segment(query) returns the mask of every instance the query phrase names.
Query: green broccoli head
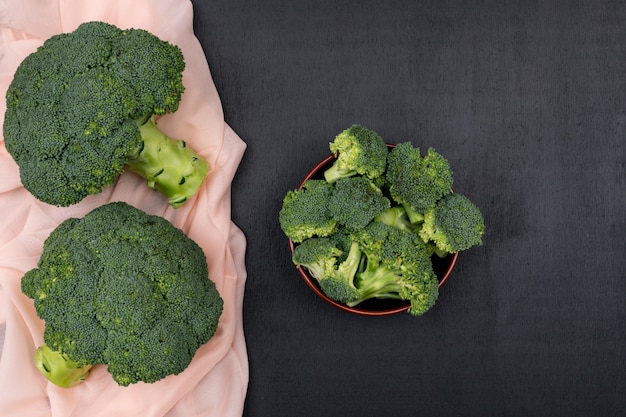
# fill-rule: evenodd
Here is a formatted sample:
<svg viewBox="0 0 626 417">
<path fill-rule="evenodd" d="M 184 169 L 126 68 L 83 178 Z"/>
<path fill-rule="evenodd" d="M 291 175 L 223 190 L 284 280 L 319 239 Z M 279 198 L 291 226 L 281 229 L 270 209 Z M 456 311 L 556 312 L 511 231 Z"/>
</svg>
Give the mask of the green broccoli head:
<svg viewBox="0 0 626 417">
<path fill-rule="evenodd" d="M 337 267 L 328 271 L 323 277 L 318 280 L 321 290 L 331 299 L 346 304 L 354 303 L 362 298 L 359 290 L 356 286 L 356 278 L 358 270 L 361 265 L 362 253 L 360 247 L 357 242 L 351 242 L 347 255 L 343 261 L 337 265 Z"/>
<path fill-rule="evenodd" d="M 333 142 L 330 143 L 330 150 L 336 157 L 335 161 L 332 166 L 325 171 L 324 175 L 326 180 L 331 183 L 339 179 L 356 175 L 363 175 L 371 179 L 378 178 L 382 176 L 385 170 L 388 151 L 386 144 L 380 136 L 372 130 L 360 125 L 353 125 L 336 136 Z"/>
<path fill-rule="evenodd" d="M 81 219 L 71 218 L 60 224 L 47 238 L 38 266 L 25 274 L 21 281 L 22 293 L 33 299 L 38 316 L 45 321 L 44 342 L 52 350 L 58 352 L 72 364 L 71 368 L 88 365 L 105 364 L 116 382 L 123 386 L 141 381 L 150 383 L 185 370 L 197 349 L 215 334 L 224 303 L 209 276 L 204 251 L 180 230 L 161 217 L 149 215 L 125 203 L 117 202 L 98 207 Z M 54 373 L 53 382 L 63 381 L 63 372 Z"/>
<path fill-rule="evenodd" d="M 332 185 L 322 180 L 310 179 L 303 183 L 300 189 L 293 190 L 289 190 L 283 199 L 283 203 L 279 215 L 279 223 L 282 230 L 292 241 L 299 243 L 313 236 L 322 237 L 330 236 L 337 230 L 338 222 L 331 215 L 328 209 L 328 203 L 332 190 Z"/>
<path fill-rule="evenodd" d="M 445 195 L 450 194 L 453 183 L 453 177 L 449 162 L 432 148 L 429 148 L 426 155 L 422 156 L 419 148 L 415 147 L 409 142 L 399 144 L 390 151 L 387 164 L 386 179 L 392 199 L 403 206 L 413 223 L 421 221 L 424 212 L 434 206 L 435 202 Z"/>
<path fill-rule="evenodd" d="M 338 257 L 342 255 L 343 251 L 329 238 L 325 237 L 313 237 L 305 240 L 294 248 L 292 255 L 292 261 L 296 266 L 303 267 L 316 279 L 321 279 L 337 267 L 338 261 Z"/>
<path fill-rule="evenodd" d="M 142 29 L 121 29 L 103 22 L 88 22 L 81 25 L 73 32 L 53 36 L 20 63 L 6 94 L 6 109 L 3 128 L 7 150 L 19 166 L 22 183 L 35 197 L 47 203 L 60 206 L 72 205 L 112 184 L 127 166 L 148 180 L 148 185 L 167 196 L 172 206 L 177 207 L 192 195 L 204 180 L 208 171 L 208 164 L 194 152 L 160 132 L 140 127 L 154 124 L 153 115 L 176 112 L 183 92 L 182 73 L 185 67 L 184 58 L 179 48 Z M 162 159 L 155 153 L 172 147 L 177 150 L 174 161 L 163 165 L 162 160 L 172 160 L 171 156 Z M 166 146 L 157 142 L 173 142 Z"/>
<path fill-rule="evenodd" d="M 424 243 L 416 233 L 375 221 L 354 235 L 354 239 L 359 244 L 366 259 L 365 266 L 357 276 L 357 285 L 361 299 L 348 305 L 355 305 L 368 299 L 377 298 L 401 299 L 410 302 L 409 313 L 413 315 L 421 315 L 434 306 L 439 294 L 438 279 L 433 270 L 431 259 Z"/>
<path fill-rule="evenodd" d="M 381 190 L 376 186 L 367 178 L 363 176 L 356 176 L 338 179 L 334 184 L 328 203 L 328 209 L 332 217 L 341 225 L 351 229 L 358 229 L 364 227 L 377 216 L 389 208 L 391 204 L 389 199 L 385 197 Z"/>
<path fill-rule="evenodd" d="M 434 244 L 438 250 L 449 253 L 462 251 L 482 244 L 482 238 L 485 228 L 484 219 L 479 208 L 466 197 L 460 194 L 454 193 L 446 196 L 439 200 L 433 208 L 427 211 L 424 216 L 424 222 L 419 233 L 423 241 Z"/>
</svg>

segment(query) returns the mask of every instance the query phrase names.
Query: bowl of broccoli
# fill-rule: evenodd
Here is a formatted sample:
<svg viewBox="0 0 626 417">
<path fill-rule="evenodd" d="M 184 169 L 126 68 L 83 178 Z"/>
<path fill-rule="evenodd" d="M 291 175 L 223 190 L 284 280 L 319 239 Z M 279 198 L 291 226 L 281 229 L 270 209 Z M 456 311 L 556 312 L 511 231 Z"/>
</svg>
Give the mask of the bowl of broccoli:
<svg viewBox="0 0 626 417">
<path fill-rule="evenodd" d="M 420 317 L 434 306 L 439 296 L 439 288 L 447 281 L 456 265 L 460 252 L 482 244 L 485 225 L 481 210 L 464 195 L 453 192 L 453 175 L 448 160 L 431 147 L 424 153 L 410 142 L 386 143 L 375 131 L 360 125 L 354 125 L 337 135 L 329 145 L 331 153 L 310 170 L 296 189 L 286 191 L 279 214 L 279 224 L 288 241 L 292 261 L 303 280 L 318 296 L 335 307 L 356 314 L 376 316 L 407 312 Z"/>
</svg>

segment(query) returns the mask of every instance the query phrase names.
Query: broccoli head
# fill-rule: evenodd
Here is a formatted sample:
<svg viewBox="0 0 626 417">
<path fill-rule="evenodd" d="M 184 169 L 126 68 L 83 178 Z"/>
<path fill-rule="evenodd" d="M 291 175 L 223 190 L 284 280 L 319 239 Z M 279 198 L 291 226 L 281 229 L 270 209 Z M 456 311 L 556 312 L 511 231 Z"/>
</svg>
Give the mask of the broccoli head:
<svg viewBox="0 0 626 417">
<path fill-rule="evenodd" d="M 332 185 L 323 180 L 309 179 L 303 183 L 299 189 L 289 190 L 283 199 L 283 203 L 279 215 L 279 223 L 282 230 L 292 241 L 299 243 L 312 236 L 323 237 L 331 235 L 337 230 L 338 223 L 331 215 L 328 209 L 328 203 L 332 190 Z"/>
<path fill-rule="evenodd" d="M 313 238 L 307 239 L 295 247 L 292 256 L 293 263 L 297 266 L 304 267 L 317 282 L 324 293 L 332 300 L 344 303 L 352 302 L 359 298 L 359 294 L 354 284 L 355 279 L 361 260 L 361 252 L 357 243 L 349 241 L 347 251 L 341 248 L 345 241 L 333 237 Z"/>
<path fill-rule="evenodd" d="M 382 191 L 367 178 L 362 176 L 356 176 L 339 179 L 335 182 L 328 202 L 328 209 L 332 217 L 341 225 L 351 229 L 358 229 L 364 227 L 372 220 L 390 207 L 390 200 L 383 195 Z"/>
<path fill-rule="evenodd" d="M 419 148 L 415 147 L 409 141 L 399 144 L 390 151 L 387 161 L 386 179 L 391 197 L 396 202 L 402 205 L 405 209 L 412 223 L 423 221 L 423 213 L 434 206 L 435 202 L 445 195 L 450 194 L 453 183 L 453 177 L 449 162 L 432 148 L 429 148 L 426 155 L 422 156 Z"/>
<path fill-rule="evenodd" d="M 435 305 L 439 292 L 439 281 L 433 270 L 431 259 L 424 243 L 416 233 L 375 221 L 354 235 L 354 239 L 360 246 L 366 260 L 364 268 L 357 275 L 356 285 L 359 291 L 360 299 L 347 305 L 354 305 L 371 298 L 388 298 L 409 301 L 410 305 L 408 312 L 413 315 L 422 315 Z"/>
<path fill-rule="evenodd" d="M 292 255 L 292 261 L 296 266 L 303 267 L 316 279 L 321 279 L 331 271 L 337 267 L 338 262 L 338 258 L 343 252 L 330 238 L 324 237 L 314 237 L 305 240 L 294 248 Z"/>
<path fill-rule="evenodd" d="M 353 125 L 336 136 L 334 140 L 329 144 L 331 152 L 336 156 L 335 162 L 324 173 L 325 180 L 332 183 L 339 179 L 356 175 L 363 175 L 371 179 L 379 178 L 384 174 L 387 156 L 389 152 L 385 143 L 381 137 L 375 132 L 367 128 L 360 125 Z"/>
<path fill-rule="evenodd" d="M 423 223 L 419 233 L 424 242 L 434 244 L 439 252 L 443 254 L 452 253 L 465 250 L 475 246 L 481 245 L 485 227 L 483 216 L 479 208 L 466 197 L 460 194 L 454 193 L 446 196 L 439 200 L 433 208 L 425 212 Z"/>
<path fill-rule="evenodd" d="M 6 109 L 3 128 L 6 148 L 19 166 L 21 180 L 25 188 L 41 201 L 58 206 L 72 205 L 112 184 L 127 168 L 145 178 L 149 186 L 166 196 L 170 205 L 177 208 L 195 193 L 208 174 L 208 163 L 181 140 L 173 140 L 157 128 L 155 115 L 176 112 L 184 89 L 181 76 L 186 64 L 179 48 L 142 29 L 121 29 L 103 22 L 85 22 L 72 32 L 52 36 L 35 51 L 24 59 L 17 69 L 6 93 Z"/>
<path fill-rule="evenodd" d="M 361 294 L 355 283 L 357 273 L 361 265 L 362 253 L 360 247 L 357 242 L 351 242 L 347 255 L 343 261 L 318 280 L 322 290 L 330 299 L 346 304 L 356 302 L 361 299 Z"/>
<path fill-rule="evenodd" d="M 141 381 L 151 383 L 186 369 L 197 349 L 215 334 L 223 307 L 223 301 L 209 275 L 204 251 L 180 230 L 163 218 L 150 215 L 125 203 L 115 202 L 96 208 L 82 218 L 71 218 L 61 223 L 47 238 L 37 267 L 27 272 L 21 280 L 22 293 L 33 299 L 38 316 L 45 321 L 44 344 L 35 361 L 42 373 L 57 385 L 69 387 L 81 382 L 92 365 L 108 364 L 108 371 L 119 385 L 124 386 Z"/>
</svg>

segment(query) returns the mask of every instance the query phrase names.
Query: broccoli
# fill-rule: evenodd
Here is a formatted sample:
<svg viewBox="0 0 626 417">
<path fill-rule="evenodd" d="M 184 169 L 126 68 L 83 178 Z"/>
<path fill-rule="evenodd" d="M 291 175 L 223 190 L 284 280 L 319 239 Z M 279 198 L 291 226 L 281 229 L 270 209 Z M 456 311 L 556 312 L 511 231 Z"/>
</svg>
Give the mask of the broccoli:
<svg viewBox="0 0 626 417">
<path fill-rule="evenodd" d="M 292 261 L 297 266 L 306 268 L 309 273 L 316 279 L 321 279 L 331 271 L 337 267 L 338 262 L 338 258 L 343 252 L 330 238 L 324 237 L 313 237 L 305 240 L 294 248 L 292 255 Z"/>
<path fill-rule="evenodd" d="M 394 201 L 403 206 L 412 223 L 420 223 L 423 219 L 423 214 L 426 210 L 431 209 L 438 200 L 451 192 L 453 177 L 449 162 L 432 148 L 429 148 L 426 155 L 422 157 L 420 149 L 415 147 L 408 141 L 397 145 L 391 150 L 387 159 L 387 167 L 385 175 L 391 197 Z"/>
<path fill-rule="evenodd" d="M 336 136 L 334 140 L 329 144 L 331 152 L 336 156 L 335 162 L 324 173 L 324 177 L 329 183 L 333 183 L 339 179 L 356 175 L 363 175 L 371 179 L 379 178 L 383 176 L 386 166 L 386 160 L 389 152 L 385 143 L 381 137 L 373 131 L 360 125 L 353 125 Z"/>
<path fill-rule="evenodd" d="M 411 223 L 407 213 L 405 209 L 400 205 L 395 205 L 390 207 L 384 211 L 374 218 L 374 220 L 388 225 L 396 227 L 403 230 L 410 231 L 415 231 L 416 229 L 415 225 Z"/>
<path fill-rule="evenodd" d="M 58 351 L 54 351 L 44 344 L 36 350 L 34 358 L 36 366 L 47 379 L 54 382 L 58 386 L 65 388 L 70 388 L 80 384 L 85 380 L 91 371 L 92 365 L 79 365 L 67 356 Z"/>
<path fill-rule="evenodd" d="M 485 226 L 482 214 L 478 207 L 466 197 L 460 194 L 454 193 L 446 196 L 439 200 L 434 207 L 424 213 L 424 221 L 419 232 L 420 237 L 426 242 L 434 244 L 438 255 L 462 251 L 481 244 Z"/>
<path fill-rule="evenodd" d="M 6 148 L 19 166 L 22 184 L 36 198 L 52 205 L 67 206 L 77 203 L 90 194 L 97 194 L 110 185 L 127 169 L 145 178 L 148 186 L 166 196 L 171 207 L 179 207 L 196 192 L 205 179 L 209 168 L 208 163 L 181 140 L 172 139 L 159 130 L 155 116 L 177 111 L 184 88 L 181 75 L 185 67 L 184 56 L 179 48 L 142 29 L 122 29 L 106 23 L 94 21 L 81 24 L 75 31 L 52 36 L 35 51 L 24 59 L 17 69 L 6 93 L 6 109 L 3 128 Z"/>
<path fill-rule="evenodd" d="M 354 305 L 371 298 L 388 298 L 405 300 L 410 302 L 409 313 L 413 315 L 422 315 L 434 305 L 438 297 L 439 291 L 438 287 L 439 281 L 433 270 L 432 263 L 424 243 L 417 234 L 378 222 L 373 222 L 354 236 L 359 245 L 366 259 L 365 268 L 357 274 L 357 287 L 359 291 L 360 299 L 356 302 L 346 304 Z"/>
<path fill-rule="evenodd" d="M 361 262 L 361 252 L 358 244 L 351 241 L 347 250 L 341 261 L 339 257 L 345 252 L 340 248 L 342 241 L 324 237 L 325 238 L 309 238 L 294 248 L 292 259 L 295 265 L 304 267 L 318 282 L 323 292 L 332 300 L 344 303 L 355 301 L 359 299 L 359 292 L 354 285 L 354 281 Z"/>
<path fill-rule="evenodd" d="M 83 381 L 93 365 L 106 364 L 108 371 L 121 387 L 141 381 L 151 383 L 186 369 L 197 349 L 215 335 L 223 307 L 223 301 L 213 282 L 209 279 L 206 258 L 201 247 L 165 219 L 151 215 L 120 201 L 100 206 L 81 218 L 69 218 L 54 229 L 46 240 L 37 267 L 26 272 L 21 281 L 22 293 L 33 299 L 37 314 L 45 323 L 44 344 L 37 352 L 35 361 L 41 372 L 52 382 L 64 387 L 71 387 Z"/>
<path fill-rule="evenodd" d="M 314 236 L 323 237 L 331 235 L 337 230 L 338 222 L 331 216 L 327 206 L 332 190 L 332 185 L 323 180 L 310 179 L 304 182 L 300 188 L 295 190 L 289 190 L 283 199 L 283 203 L 279 215 L 279 224 L 284 233 L 294 242 L 299 243 L 306 239 Z"/>
<path fill-rule="evenodd" d="M 389 299 L 409 302 L 408 313 L 418 316 L 432 308 L 439 296 L 439 280 L 435 272 L 439 265 L 432 263 L 436 256 L 443 257 L 481 243 L 485 223 L 478 208 L 466 199 L 452 192 L 453 175 L 449 162 L 431 147 L 424 156 L 410 141 L 389 146 L 374 132 L 359 125 L 354 125 L 337 136 L 330 146 L 336 157 L 333 165 L 325 170 L 323 179 L 309 179 L 299 190 L 287 191 L 279 217 L 281 227 L 287 236 L 298 244 L 293 251 L 292 262 L 308 271 L 328 298 L 352 307 L 371 299 Z M 371 168 L 382 160 L 385 160 L 383 171 Z"/>
<path fill-rule="evenodd" d="M 389 199 L 383 195 L 382 191 L 367 178 L 363 176 L 341 178 L 334 183 L 332 191 L 328 201 L 328 209 L 332 217 L 341 225 L 351 229 L 358 229 L 364 227 L 373 219 L 384 211 L 389 208 L 391 204 Z"/>
<path fill-rule="evenodd" d="M 328 298 L 352 307 L 372 298 L 405 300 L 410 302 L 409 313 L 416 315 L 422 315 L 434 305 L 438 297 L 438 280 L 433 270 L 431 260 L 425 244 L 416 233 L 385 224 L 374 220 L 364 228 L 347 233 L 341 228 L 331 237 L 307 239 L 295 248 L 291 258 L 295 265 L 305 267 L 317 281 L 321 289 Z"/>
</svg>

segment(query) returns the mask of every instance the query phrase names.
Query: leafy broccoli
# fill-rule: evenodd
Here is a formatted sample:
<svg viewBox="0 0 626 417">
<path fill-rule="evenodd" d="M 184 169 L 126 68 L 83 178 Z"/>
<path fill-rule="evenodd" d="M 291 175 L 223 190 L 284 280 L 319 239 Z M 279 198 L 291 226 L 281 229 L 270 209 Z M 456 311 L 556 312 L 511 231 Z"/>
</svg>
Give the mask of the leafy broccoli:
<svg viewBox="0 0 626 417">
<path fill-rule="evenodd" d="M 434 207 L 424 213 L 424 220 L 419 234 L 424 242 L 434 243 L 439 253 L 452 253 L 465 250 L 482 244 L 482 238 L 485 226 L 482 214 L 478 207 L 466 197 L 460 194 L 454 193 L 446 196 L 439 200 Z"/>
<path fill-rule="evenodd" d="M 390 202 L 388 198 L 384 196 L 381 190 L 377 187 L 367 178 L 363 176 L 357 176 L 338 179 L 335 183 L 328 201 L 328 209 L 331 215 L 339 224 L 351 229 L 358 229 L 364 227 L 377 216 L 390 207 Z"/>
<path fill-rule="evenodd" d="M 332 217 L 328 209 L 328 203 L 332 190 L 332 185 L 323 180 L 310 179 L 303 183 L 300 189 L 288 191 L 283 199 L 283 203 L 279 215 L 279 223 L 281 228 L 286 235 L 296 243 L 302 242 L 306 239 L 314 236 L 323 237 L 331 235 L 337 230 L 338 224 L 336 220 Z"/>
<path fill-rule="evenodd" d="M 383 175 L 386 167 L 386 159 L 389 152 L 385 143 L 381 137 L 373 131 L 360 125 L 353 125 L 336 136 L 334 140 L 330 144 L 330 150 L 336 157 L 335 161 L 332 166 L 324 172 L 324 177 L 329 183 L 333 183 L 339 179 L 356 175 L 363 175 L 371 179 L 379 178 Z"/>
<path fill-rule="evenodd" d="M 451 192 L 453 177 L 448 161 L 440 154 L 436 152 L 433 148 L 429 148 L 426 155 L 422 157 L 420 149 L 415 147 L 408 141 L 397 145 L 391 150 L 387 159 L 386 179 L 392 199 L 403 206 L 412 223 L 417 223 L 423 221 L 423 213 L 434 206 L 437 200 Z"/>
<path fill-rule="evenodd" d="M 347 303 L 353 305 L 371 298 L 388 298 L 405 300 L 410 302 L 409 313 L 413 315 L 422 315 L 434 305 L 438 297 L 439 292 L 438 287 L 439 281 L 433 270 L 431 260 L 424 243 L 417 234 L 378 222 L 373 222 L 354 236 L 366 258 L 365 269 L 357 274 L 357 285 L 360 296 L 359 302 Z"/>
<path fill-rule="evenodd" d="M 108 364 L 108 371 L 119 385 L 126 386 L 140 381 L 151 383 L 186 369 L 197 349 L 215 334 L 223 307 L 223 301 L 208 274 L 206 259 L 203 250 L 180 230 L 163 218 L 150 215 L 125 203 L 115 202 L 96 208 L 82 218 L 71 218 L 61 223 L 47 238 L 37 267 L 27 272 L 21 280 L 22 293 L 33 299 L 38 316 L 45 321 L 44 346 L 36 352 L 36 364 L 42 373 L 54 383 L 66 387 L 74 386 L 85 379 L 90 367 L 99 364 Z"/>
<path fill-rule="evenodd" d="M 185 67 L 184 58 L 179 48 L 142 29 L 121 29 L 103 22 L 86 22 L 72 32 L 53 36 L 20 63 L 6 94 L 6 109 L 3 128 L 6 148 L 19 166 L 22 183 L 35 197 L 47 203 L 59 206 L 72 205 L 112 184 L 127 168 L 145 178 L 148 186 L 166 196 L 170 205 L 178 207 L 195 194 L 208 173 L 208 163 L 181 140 L 173 140 L 158 129 L 154 115 L 176 112 L 183 92 L 182 73 Z"/>
</svg>

